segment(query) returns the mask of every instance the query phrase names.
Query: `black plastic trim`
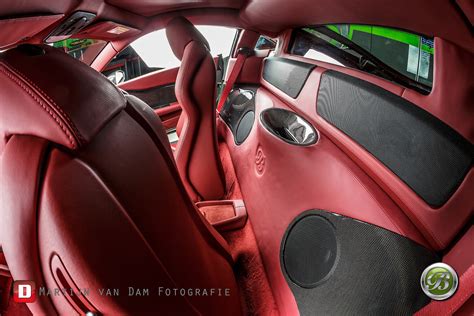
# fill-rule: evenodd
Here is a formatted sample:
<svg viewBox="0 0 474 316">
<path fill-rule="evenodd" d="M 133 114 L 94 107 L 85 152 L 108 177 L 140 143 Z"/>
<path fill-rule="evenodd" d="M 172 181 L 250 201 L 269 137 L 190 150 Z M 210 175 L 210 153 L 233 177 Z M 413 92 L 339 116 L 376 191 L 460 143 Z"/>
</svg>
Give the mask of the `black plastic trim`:
<svg viewBox="0 0 474 316">
<path fill-rule="evenodd" d="M 166 85 L 139 90 L 127 90 L 128 93 L 137 97 L 146 103 L 154 109 L 162 108 L 167 106 L 178 101 L 175 94 L 175 84 L 169 84 L 171 85 Z"/>
</svg>

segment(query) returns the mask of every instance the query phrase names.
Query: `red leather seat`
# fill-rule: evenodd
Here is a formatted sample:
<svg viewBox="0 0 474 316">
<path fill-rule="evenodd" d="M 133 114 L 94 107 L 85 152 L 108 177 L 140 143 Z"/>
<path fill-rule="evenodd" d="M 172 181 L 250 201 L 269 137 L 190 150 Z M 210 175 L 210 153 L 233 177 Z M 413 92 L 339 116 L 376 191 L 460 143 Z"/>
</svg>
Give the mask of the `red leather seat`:
<svg viewBox="0 0 474 316">
<path fill-rule="evenodd" d="M 225 183 L 222 167 L 218 152 L 216 128 L 216 72 L 215 65 L 209 50 L 209 44 L 199 31 L 186 19 L 182 17 L 176 17 L 170 21 L 166 28 L 166 33 L 171 47 L 175 55 L 182 62 L 178 73 L 175 88 L 176 97 L 183 109 L 178 126 L 179 139 L 175 152 L 175 156 L 178 169 L 188 192 L 194 200 L 215 200 L 223 198 L 225 191 L 224 187 Z"/>
<path fill-rule="evenodd" d="M 176 314 L 241 314 L 240 299 L 226 243 L 203 219 L 188 196 L 179 177 L 165 133 L 160 121 L 148 106 L 136 98 L 124 95 L 107 79 L 84 64 L 51 47 L 24 45 L 0 54 L 0 187 L 0 242 L 13 277 L 17 280 L 33 280 L 36 284 L 37 301 L 27 305 L 34 314 L 83 314 L 88 311 L 104 314 L 142 314 L 154 312 L 165 315 Z M 41 295 L 41 288 L 53 290 L 57 288 L 76 289 L 75 295 Z M 149 289 L 148 296 L 129 296 L 130 286 L 135 290 Z M 215 295 L 201 296 L 194 289 L 208 289 L 208 295 L 213 287 Z"/>
</svg>

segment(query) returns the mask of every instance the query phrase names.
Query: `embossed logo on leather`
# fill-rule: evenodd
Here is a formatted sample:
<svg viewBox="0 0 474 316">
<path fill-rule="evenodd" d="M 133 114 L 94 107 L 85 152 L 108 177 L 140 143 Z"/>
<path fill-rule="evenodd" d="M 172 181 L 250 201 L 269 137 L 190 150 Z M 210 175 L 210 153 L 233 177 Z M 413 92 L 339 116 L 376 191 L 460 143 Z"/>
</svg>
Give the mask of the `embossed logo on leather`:
<svg viewBox="0 0 474 316">
<path fill-rule="evenodd" d="M 264 173 L 266 161 L 266 158 L 260 145 L 257 148 L 255 161 L 257 174 L 261 175 Z"/>
</svg>

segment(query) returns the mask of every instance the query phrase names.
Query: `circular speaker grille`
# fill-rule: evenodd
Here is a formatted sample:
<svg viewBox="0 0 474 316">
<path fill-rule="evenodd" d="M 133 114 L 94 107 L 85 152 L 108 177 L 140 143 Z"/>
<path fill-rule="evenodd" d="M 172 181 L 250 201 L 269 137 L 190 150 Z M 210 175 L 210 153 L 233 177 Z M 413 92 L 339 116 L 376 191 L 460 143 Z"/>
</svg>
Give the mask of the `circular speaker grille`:
<svg viewBox="0 0 474 316">
<path fill-rule="evenodd" d="M 320 283 L 326 280 L 335 266 L 337 257 L 338 246 L 334 227 L 328 220 L 323 217 L 316 215 L 307 215 L 296 221 L 287 233 L 283 249 L 283 262 L 285 270 L 289 278 L 296 284 L 305 288 L 311 288 L 315 287 Z"/>
<path fill-rule="evenodd" d="M 237 128 L 236 135 L 236 143 L 239 144 L 243 143 L 250 133 L 251 130 L 254 122 L 254 119 L 255 115 L 253 111 L 249 111 L 241 119 Z"/>
</svg>

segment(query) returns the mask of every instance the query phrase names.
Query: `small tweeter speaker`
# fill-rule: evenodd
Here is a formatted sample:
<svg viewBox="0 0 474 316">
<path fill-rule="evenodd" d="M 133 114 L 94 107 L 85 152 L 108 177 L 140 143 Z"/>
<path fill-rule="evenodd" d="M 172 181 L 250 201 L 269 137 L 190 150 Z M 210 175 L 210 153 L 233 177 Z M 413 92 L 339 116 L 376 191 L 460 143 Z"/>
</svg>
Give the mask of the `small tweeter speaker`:
<svg viewBox="0 0 474 316">
<path fill-rule="evenodd" d="M 313 214 L 309 214 L 298 219 L 288 230 L 286 236 L 282 256 L 283 264 L 289 278 L 296 284 L 304 288 L 313 288 L 328 279 L 334 269 L 337 262 L 338 254 L 338 245 L 334 226 L 325 218 L 319 215 Z"/>
</svg>

